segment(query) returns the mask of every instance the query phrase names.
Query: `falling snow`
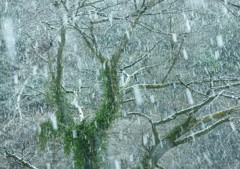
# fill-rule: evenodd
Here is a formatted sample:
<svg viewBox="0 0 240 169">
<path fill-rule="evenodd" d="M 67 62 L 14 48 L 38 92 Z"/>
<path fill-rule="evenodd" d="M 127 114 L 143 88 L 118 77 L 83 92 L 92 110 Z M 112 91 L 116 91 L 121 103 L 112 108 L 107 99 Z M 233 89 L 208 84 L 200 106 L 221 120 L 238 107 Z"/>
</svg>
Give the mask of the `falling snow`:
<svg viewBox="0 0 240 169">
<path fill-rule="evenodd" d="M 4 13 L 6 13 L 8 9 L 8 2 L 6 0 L 5 5 L 5 9 Z"/>
<path fill-rule="evenodd" d="M 52 126 L 54 130 L 57 130 L 58 128 L 57 118 L 55 114 L 52 114 L 50 117 L 51 123 L 52 121 Z"/>
<path fill-rule="evenodd" d="M 114 162 L 115 164 L 115 169 L 121 169 L 121 165 L 119 160 L 116 159 Z"/>
<path fill-rule="evenodd" d="M 127 29 L 126 34 L 127 38 L 130 39 L 130 34 L 128 30 Z"/>
<path fill-rule="evenodd" d="M 228 10 L 226 6 L 223 6 L 223 10 L 222 8 L 224 14 L 226 15 L 228 12 Z"/>
<path fill-rule="evenodd" d="M 220 56 L 219 52 L 220 51 L 216 50 L 214 56 L 215 59 L 218 60 Z"/>
<path fill-rule="evenodd" d="M 182 52 L 183 52 L 183 56 L 185 60 L 188 60 L 188 55 L 186 49 L 184 48 Z"/>
<path fill-rule="evenodd" d="M 73 138 L 77 138 L 77 131 L 75 130 L 72 131 L 73 137 Z"/>
<path fill-rule="evenodd" d="M 209 153 L 203 153 L 203 156 L 206 161 L 207 161 L 208 165 L 210 165 L 210 167 L 213 163 L 208 154 Z"/>
<path fill-rule="evenodd" d="M 125 74 L 121 73 L 120 82 L 120 86 L 123 86 L 125 81 L 124 75 Z"/>
<path fill-rule="evenodd" d="M 150 99 L 151 103 L 155 103 L 155 98 L 152 94 L 150 97 Z"/>
<path fill-rule="evenodd" d="M 177 42 L 177 34 L 176 33 L 172 33 L 172 36 L 173 42 Z"/>
<path fill-rule="evenodd" d="M 231 129 L 234 131 L 236 131 L 236 128 L 234 123 L 232 122 L 230 122 Z"/>
<path fill-rule="evenodd" d="M 36 66 L 37 65 L 33 66 L 33 73 L 31 74 L 36 75 L 37 75 L 37 71 L 38 67 Z"/>
<path fill-rule="evenodd" d="M 113 23 L 113 14 L 111 12 L 108 18 L 110 22 L 111 27 Z"/>
<path fill-rule="evenodd" d="M 224 45 L 223 39 L 222 35 L 218 35 L 216 38 L 218 46 L 218 47 L 222 48 Z"/>
<path fill-rule="evenodd" d="M 237 0 L 221 0 L 221 2 L 205 0 L 168 1 L 156 0 L 134 0 L 130 1 L 68 0 L 18 1 L 0 0 L 0 9 L 0 120 L 1 124 L 0 141 L 0 163 L 2 168 L 16 168 L 33 164 L 39 168 L 95 168 L 87 166 L 89 161 L 98 162 L 99 168 L 119 169 L 124 168 L 156 168 L 154 158 L 158 161 L 158 168 L 238 168 L 239 164 L 238 150 L 240 145 L 238 138 L 239 123 L 236 110 L 239 106 L 239 56 L 240 52 L 239 41 L 240 13 Z M 61 43 L 61 29 L 66 29 L 66 43 Z M 39 151 L 43 138 L 46 145 L 44 151 Z M 226 118 L 230 120 L 223 124 L 217 123 Z M 184 142 L 181 146 L 176 146 L 179 140 Z M 213 99 L 216 93 L 221 93 L 218 98 Z M 96 155 L 95 161 L 90 158 L 92 154 Z M 66 113 L 63 120 L 61 112 Z M 10 156 L 7 152 L 14 153 Z M 64 152 L 68 148 L 70 152 Z"/>
<path fill-rule="evenodd" d="M 148 134 L 144 134 L 143 137 L 143 144 L 146 145 L 147 145 L 148 141 Z"/>
<path fill-rule="evenodd" d="M 192 105 L 194 104 L 194 101 L 192 95 L 191 90 L 187 88 L 186 90 L 186 94 L 187 98 L 189 104 Z"/>
<path fill-rule="evenodd" d="M 191 30 L 191 28 L 189 20 L 187 18 L 186 23 L 187 32 L 190 32 Z"/>
<path fill-rule="evenodd" d="M 18 75 L 14 75 L 14 83 L 16 86 L 19 82 L 18 77 Z"/>
<path fill-rule="evenodd" d="M 138 86 L 134 86 L 133 88 L 134 92 L 134 94 L 137 106 L 138 105 L 142 105 L 144 101 L 143 100 L 140 90 Z"/>
<path fill-rule="evenodd" d="M 48 161 L 46 164 L 46 169 L 51 169 L 51 165 Z"/>
<path fill-rule="evenodd" d="M 129 157 L 130 162 L 133 162 L 134 158 L 133 160 L 133 155 L 132 153 Z"/>
<path fill-rule="evenodd" d="M 8 54 L 11 59 L 15 59 L 16 57 L 16 45 L 14 32 L 14 28 L 12 19 L 8 18 L 4 18 L 6 19 L 3 19 L 2 24 L 2 33 L 4 38 L 5 44 L 6 42 L 7 52 Z"/>
</svg>

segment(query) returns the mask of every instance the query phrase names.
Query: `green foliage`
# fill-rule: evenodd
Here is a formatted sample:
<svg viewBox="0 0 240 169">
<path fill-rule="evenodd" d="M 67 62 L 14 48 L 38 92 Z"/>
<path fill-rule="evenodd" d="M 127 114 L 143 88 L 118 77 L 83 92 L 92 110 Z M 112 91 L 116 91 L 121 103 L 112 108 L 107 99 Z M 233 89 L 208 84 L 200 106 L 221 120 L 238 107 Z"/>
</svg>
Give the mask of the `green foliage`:
<svg viewBox="0 0 240 169">
<path fill-rule="evenodd" d="M 69 113 L 68 109 L 69 105 L 64 92 L 57 84 L 53 82 L 50 84 L 46 100 L 49 104 L 57 108 L 56 115 L 58 124 L 60 125 L 57 131 L 53 130 L 51 122 L 47 122 L 42 124 L 41 125 L 42 130 L 39 136 L 41 147 L 45 146 L 48 139 L 57 138 L 63 141 L 64 145 L 64 149 L 66 153 L 70 153 L 72 151 L 74 154 L 75 166 L 80 169 L 81 168 L 99 168 L 99 151 L 105 149 L 104 138 L 106 138 L 106 131 L 110 126 L 112 122 L 116 117 L 118 110 L 118 102 L 117 98 L 119 90 L 118 91 L 117 71 L 110 65 L 106 65 L 105 69 L 101 73 L 100 77 L 102 81 L 104 89 L 104 93 L 102 103 L 100 107 L 96 112 L 95 118 L 88 121 L 84 121 L 79 125 L 74 124 L 72 118 Z M 73 133 L 74 129 L 77 134 L 77 138 L 73 138 Z M 63 113 L 67 113 L 69 121 L 66 124 L 66 115 Z"/>
<path fill-rule="evenodd" d="M 53 108 L 56 104 L 56 100 L 55 97 L 56 99 L 56 94 L 54 93 L 55 89 L 53 89 L 57 86 L 52 82 L 51 81 L 47 89 L 46 90 L 45 101 L 49 106 L 53 106 Z"/>
<path fill-rule="evenodd" d="M 45 122 L 40 125 L 41 129 L 41 134 L 40 132 L 39 139 L 40 145 L 42 149 L 45 147 L 47 141 L 54 138 L 61 138 L 61 135 L 73 124 L 73 120 L 71 117 L 69 109 L 69 104 L 67 99 L 64 94 L 64 93 L 61 88 L 59 88 L 57 84 L 53 82 L 51 82 L 48 89 L 45 100 L 47 104 L 51 105 L 52 107 L 56 108 L 56 112 L 55 113 L 57 120 L 58 126 L 58 130 L 55 130 L 53 129 L 51 121 L 49 121 Z M 65 118 L 66 118 L 68 123 L 65 122 Z"/>
<path fill-rule="evenodd" d="M 52 136 L 47 134 L 50 134 L 49 130 L 50 131 L 52 126 L 50 122 L 49 121 L 44 123 L 43 123 L 40 125 L 41 131 L 39 135 L 39 140 L 40 148 L 43 149 L 45 148 L 48 138 L 48 137 Z"/>
<path fill-rule="evenodd" d="M 45 100 L 47 104 L 57 109 L 56 114 L 58 121 L 65 124 L 73 123 L 73 120 L 70 114 L 70 105 L 64 91 L 63 92 L 62 86 L 58 84 L 53 81 L 52 81 L 49 86 L 48 90 L 47 91 Z"/>
<path fill-rule="evenodd" d="M 73 149 L 75 157 L 76 165 L 80 168 L 83 166 L 90 168 L 99 168 L 99 157 L 98 155 L 100 150 L 104 150 L 106 145 L 104 143 L 104 139 L 106 136 L 106 130 L 110 127 L 111 123 L 115 118 L 117 114 L 118 110 L 118 104 L 116 99 L 118 90 L 117 79 L 117 73 L 108 66 L 101 72 L 100 77 L 103 83 L 104 89 L 104 93 L 103 97 L 102 104 L 98 110 L 97 110 L 95 118 L 88 122 L 85 122 L 75 127 L 79 136 L 75 139 L 73 139 Z"/>
<path fill-rule="evenodd" d="M 63 141 L 64 145 L 64 149 L 65 153 L 69 154 L 72 150 L 73 144 L 73 137 L 72 128 L 70 127 L 71 128 L 66 128 L 65 132 L 64 133 Z"/>
<path fill-rule="evenodd" d="M 74 141 L 74 157 L 78 167 L 81 168 L 80 166 L 89 165 L 89 168 L 93 168 L 91 167 L 97 168 L 98 164 L 97 155 L 98 151 L 97 141 L 98 140 L 97 135 L 98 137 L 97 127 L 96 127 L 91 123 L 82 123 L 82 124 L 76 127 L 78 135 L 78 136 Z"/>
<path fill-rule="evenodd" d="M 52 125 L 50 121 L 46 121 L 48 122 L 45 122 L 40 125 L 41 129 L 41 133 L 39 134 L 39 138 L 40 148 L 43 149 L 44 149 L 48 140 L 53 138 L 55 134 L 56 135 L 57 134 L 55 130 L 54 131 Z"/>
</svg>

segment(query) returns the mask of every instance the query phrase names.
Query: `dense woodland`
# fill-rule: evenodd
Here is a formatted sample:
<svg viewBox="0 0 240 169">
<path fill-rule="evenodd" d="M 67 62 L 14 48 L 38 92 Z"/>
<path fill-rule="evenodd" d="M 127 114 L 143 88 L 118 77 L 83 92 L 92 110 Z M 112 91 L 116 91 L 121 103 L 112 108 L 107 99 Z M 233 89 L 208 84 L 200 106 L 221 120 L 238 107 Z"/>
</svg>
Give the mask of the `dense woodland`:
<svg viewBox="0 0 240 169">
<path fill-rule="evenodd" d="M 0 169 L 108 169 L 236 169 L 240 168 L 240 129 L 240 105 L 239 101 L 240 95 L 240 40 L 240 4 L 238 0 L 54 0 L 0 0 L 0 122 Z"/>
</svg>

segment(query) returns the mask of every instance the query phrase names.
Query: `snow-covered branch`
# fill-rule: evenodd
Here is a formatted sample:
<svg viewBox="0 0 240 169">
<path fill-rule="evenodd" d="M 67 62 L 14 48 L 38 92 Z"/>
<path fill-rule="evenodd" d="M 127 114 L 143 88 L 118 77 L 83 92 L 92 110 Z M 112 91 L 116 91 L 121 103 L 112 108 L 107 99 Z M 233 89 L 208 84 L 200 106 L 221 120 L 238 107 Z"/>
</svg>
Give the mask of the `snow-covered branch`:
<svg viewBox="0 0 240 169">
<path fill-rule="evenodd" d="M 130 112 L 126 114 L 129 115 L 135 115 L 140 116 L 147 120 L 152 124 L 153 124 L 152 119 L 148 116 L 145 114 L 137 112 Z"/>
<path fill-rule="evenodd" d="M 132 35 L 133 31 L 137 24 L 139 20 L 142 15 L 147 9 L 148 8 L 142 7 L 138 12 L 137 10 L 137 15 L 129 26 L 124 34 L 121 39 L 118 46 L 115 51 L 112 58 L 114 64 L 117 64 L 125 47 L 127 44 L 131 35 Z"/>
<path fill-rule="evenodd" d="M 207 133 L 215 128 L 221 124 L 230 120 L 230 119 L 231 118 L 227 117 L 225 118 L 224 118 L 220 120 L 219 120 L 211 125 L 202 130 L 199 131 L 191 134 L 191 135 L 185 137 L 177 140 L 175 142 L 176 145 L 182 144 L 187 142 L 190 141 L 194 140 L 195 138 L 203 135 Z"/>
<path fill-rule="evenodd" d="M 140 73 L 140 72 L 145 70 L 148 69 L 152 68 L 156 66 L 159 66 L 159 64 L 155 64 L 157 65 L 147 66 L 143 67 L 137 70 L 133 73 L 131 75 L 127 74 L 124 70 L 123 73 L 124 74 L 128 77 L 127 78 L 123 84 L 122 84 L 121 88 L 124 89 L 130 82 L 131 78 Z"/>
<path fill-rule="evenodd" d="M 6 156 L 9 157 L 13 158 L 15 160 L 24 166 L 29 168 L 30 169 L 38 169 L 38 168 L 34 166 L 27 161 L 13 153 L 9 152 L 10 151 L 5 150 Z"/>
<path fill-rule="evenodd" d="M 29 79 L 28 77 L 23 84 L 20 91 L 19 92 L 17 98 L 16 105 L 17 103 L 16 110 L 18 111 L 20 119 L 22 119 L 22 113 L 20 103 L 21 105 L 20 101 L 21 103 L 21 98 L 24 90 L 28 82 L 28 78 Z"/>
<path fill-rule="evenodd" d="M 95 40 L 94 42 L 94 39 L 81 30 L 81 28 L 77 25 L 79 24 L 75 23 L 74 27 L 79 33 L 83 38 L 83 39 L 87 46 L 91 51 L 92 52 L 93 52 L 100 61 L 102 63 L 106 62 L 105 61 L 105 59 L 102 54 L 99 50 L 97 52 L 96 47 L 97 45 Z"/>
<path fill-rule="evenodd" d="M 231 113 L 235 112 L 240 109 L 240 105 L 237 106 L 228 108 L 228 109 L 221 111 L 217 112 L 195 119 L 195 123 L 194 121 L 191 125 L 191 129 L 193 127 L 195 127 L 202 124 L 203 123 L 207 123 L 212 121 L 213 119 L 216 120 L 226 117 L 226 116 L 231 114 Z"/>
<path fill-rule="evenodd" d="M 207 79 L 191 81 L 187 83 L 185 83 L 186 86 L 193 85 L 202 84 L 212 82 L 216 83 L 219 82 L 234 82 L 236 83 L 232 83 L 218 87 L 213 87 L 212 89 L 216 90 L 225 89 L 231 87 L 239 86 L 240 84 L 240 79 L 238 78 L 234 78 L 226 79 L 222 78 L 216 79 L 209 79 L 209 78 Z M 162 89 L 168 87 L 173 87 L 179 85 L 183 85 L 183 83 L 182 82 L 178 80 L 179 81 L 174 81 L 165 83 L 149 84 L 138 84 L 136 85 L 140 88 L 149 89 Z M 125 88 L 125 90 L 132 90 L 133 86 L 129 86 L 131 87 Z"/>
<path fill-rule="evenodd" d="M 150 117 L 145 114 L 136 112 L 129 112 L 131 113 L 127 113 L 127 115 L 136 115 L 142 117 L 147 120 L 148 120 L 151 125 L 152 130 L 154 138 L 155 144 L 159 144 L 160 142 L 159 134 L 157 130 L 157 127 L 153 122 L 151 118 L 152 117 Z"/>
<path fill-rule="evenodd" d="M 137 63 L 141 61 L 145 58 L 147 58 L 150 52 L 157 47 L 157 45 L 159 42 L 160 41 L 156 42 L 152 48 L 151 48 L 146 52 L 145 53 L 143 56 L 129 65 L 125 66 L 122 68 L 121 67 L 122 72 L 123 70 L 129 68 L 133 66 Z"/>
<path fill-rule="evenodd" d="M 219 95 L 214 95 L 209 97 L 208 99 L 201 103 L 197 105 L 189 107 L 189 108 L 179 111 L 171 115 L 165 119 L 154 122 L 155 125 L 158 125 L 163 124 L 175 119 L 180 115 L 190 112 L 193 113 L 193 112 L 197 112 L 199 109 L 208 104 L 214 100 L 220 95 L 218 94 Z"/>
<path fill-rule="evenodd" d="M 235 82 L 237 83 L 231 83 L 226 85 L 214 87 L 211 88 L 215 90 L 227 89 L 225 88 L 235 87 L 240 85 L 240 82 Z"/>
</svg>

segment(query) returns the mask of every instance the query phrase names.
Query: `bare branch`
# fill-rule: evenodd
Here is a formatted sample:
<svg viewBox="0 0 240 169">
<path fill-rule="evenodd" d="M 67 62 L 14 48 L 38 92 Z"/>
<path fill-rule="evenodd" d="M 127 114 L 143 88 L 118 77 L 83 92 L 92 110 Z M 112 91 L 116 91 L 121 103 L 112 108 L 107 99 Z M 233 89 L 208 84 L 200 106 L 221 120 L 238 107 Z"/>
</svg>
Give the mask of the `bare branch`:
<svg viewBox="0 0 240 169">
<path fill-rule="evenodd" d="M 145 114 L 136 112 L 129 112 L 131 113 L 127 113 L 127 115 L 137 115 L 141 117 L 142 117 L 150 122 L 154 138 L 155 143 L 156 145 L 160 143 L 160 140 L 158 132 L 156 126 L 153 122 L 151 118 Z"/>
<path fill-rule="evenodd" d="M 179 81 L 175 81 L 166 83 L 150 84 L 138 84 L 136 85 L 140 88 L 149 89 L 160 89 L 168 87 L 172 87 L 178 85 L 183 85 L 183 83 Z M 232 82 L 237 81 L 239 81 L 240 80 L 239 78 L 235 78 L 227 79 L 221 78 L 219 79 L 207 79 L 192 81 L 188 83 L 184 84 L 186 86 L 206 83 L 213 82 L 221 82 L 234 81 Z M 236 82 L 237 83 L 232 83 L 232 85 L 229 84 L 227 85 L 222 86 L 217 88 L 218 87 L 212 88 L 216 90 L 216 89 L 220 89 L 229 88 L 231 86 L 236 86 L 240 85 L 240 82 Z M 123 89 L 126 90 L 132 90 L 133 86 L 130 86 L 130 87 Z"/>
<path fill-rule="evenodd" d="M 146 69 L 148 69 L 152 68 L 156 66 L 159 66 L 159 64 L 155 64 L 157 65 L 147 66 L 143 67 L 137 70 L 133 73 L 130 75 L 126 73 L 123 71 L 123 72 L 127 77 L 127 78 L 124 83 L 125 84 L 122 84 L 121 88 L 124 89 L 129 83 L 131 79 L 131 77 L 133 77 L 138 74 L 142 71 Z"/>
<path fill-rule="evenodd" d="M 91 27 L 91 37 L 92 35 L 91 39 L 88 35 L 87 37 L 87 34 L 82 31 L 76 23 L 74 27 L 80 34 L 80 36 L 81 34 L 84 40 L 87 45 L 87 46 L 91 51 L 92 52 L 93 52 L 100 61 L 102 63 L 104 63 L 105 59 L 102 54 L 98 49 L 98 48 L 95 37 L 94 36 L 92 31 L 93 27 Z M 92 25 L 92 22 L 91 23 Z"/>
<path fill-rule="evenodd" d="M 125 66 L 122 68 L 120 69 L 123 70 L 129 68 L 133 66 L 137 63 L 141 61 L 142 59 L 146 58 L 151 51 L 156 47 L 157 47 L 157 43 L 161 42 L 159 41 L 157 42 L 156 42 L 154 46 L 150 49 L 139 59 L 135 61 L 129 65 Z"/>
<path fill-rule="evenodd" d="M 76 23 L 74 27 L 80 34 L 80 36 L 81 34 L 83 38 L 89 49 L 94 53 L 96 53 L 94 49 L 93 45 L 89 39 L 90 39 L 79 27 Z"/>
<path fill-rule="evenodd" d="M 120 103 L 122 104 L 134 101 L 137 99 L 133 98 L 131 99 L 124 100 Z"/>
<path fill-rule="evenodd" d="M 98 0 L 91 2 L 86 3 L 87 0 L 83 0 L 85 1 L 79 6 L 82 7 L 91 6 L 98 3 L 104 1 L 102 0 Z"/>
<path fill-rule="evenodd" d="M 229 115 L 234 112 L 235 112 L 240 109 L 240 105 L 237 106 L 233 107 L 232 107 L 222 111 L 217 112 L 195 119 L 195 123 L 194 121 L 191 125 L 191 129 L 193 127 L 195 127 L 203 123 L 207 123 L 213 121 L 215 118 L 216 120 L 226 117 L 228 115 Z"/>
<path fill-rule="evenodd" d="M 135 115 L 140 116 L 144 118 L 150 122 L 152 125 L 152 119 L 148 116 L 146 114 L 135 112 L 130 112 L 126 114 L 129 115 Z"/>
<path fill-rule="evenodd" d="M 229 7 L 231 7 L 229 6 L 233 7 L 233 9 L 239 10 L 240 9 L 240 5 L 235 4 L 230 2 L 228 2 L 225 0 L 214 0 L 221 3 L 232 15 L 238 18 L 238 14 L 236 14 L 232 11 L 231 11 Z"/>
<path fill-rule="evenodd" d="M 230 5 L 239 9 L 240 9 L 240 5 L 235 4 L 230 2 L 227 3 L 230 4 Z M 223 1 L 225 0 L 221 0 Z"/>
<path fill-rule="evenodd" d="M 21 107 L 20 103 L 21 105 L 20 101 L 21 103 L 21 98 L 24 90 L 28 82 L 29 78 L 30 77 L 28 77 L 23 84 L 20 91 L 19 92 L 17 98 L 16 105 L 17 103 L 16 110 L 17 110 L 19 114 L 20 120 L 22 120 L 22 114 Z"/>
<path fill-rule="evenodd" d="M 18 162 L 24 166 L 29 168 L 32 169 L 38 169 L 38 168 L 34 166 L 25 160 L 15 154 L 10 152 L 5 149 L 6 156 L 9 157 L 13 158 L 14 159 Z"/>
<path fill-rule="evenodd" d="M 69 9 L 68 9 L 66 0 L 61 0 L 62 5 L 63 5 L 65 10 L 68 12 L 69 12 Z"/>
<path fill-rule="evenodd" d="M 204 93 L 202 93 L 193 89 L 194 88 L 189 87 L 189 85 L 185 84 L 180 78 L 178 75 L 178 80 L 179 80 L 181 84 L 191 91 L 198 94 L 206 96 L 209 96 Z M 207 92 L 206 91 L 206 93 L 207 93 Z"/>
<path fill-rule="evenodd" d="M 216 95 L 210 97 L 205 101 L 199 104 L 186 109 L 180 111 L 175 113 L 172 115 L 166 118 L 167 119 L 160 120 L 156 122 L 153 123 L 156 125 L 158 125 L 166 123 L 175 119 L 180 115 L 190 112 L 196 112 L 204 106 L 208 104 L 217 98 L 220 94 Z"/>
<path fill-rule="evenodd" d="M 46 96 L 46 92 L 45 94 L 44 92 L 34 88 L 34 87 L 27 85 L 26 86 L 26 87 L 39 93 Z"/>
<path fill-rule="evenodd" d="M 166 74 L 163 78 L 161 82 L 164 83 L 169 75 L 173 69 L 173 68 L 176 63 L 178 59 L 178 57 L 180 53 L 180 51 L 182 47 L 184 40 L 182 40 L 182 42 L 179 48 L 177 53 L 172 55 L 174 55 L 174 57 L 172 63 L 169 68 Z M 175 50 L 173 48 L 175 47 L 172 47 L 172 50 Z M 177 44 L 173 44 L 173 46 L 175 45 Z M 174 53 L 174 51 L 171 52 Z"/>
<path fill-rule="evenodd" d="M 138 14 L 134 19 L 133 21 L 128 28 L 124 34 L 120 42 L 113 55 L 112 60 L 113 58 L 113 63 L 116 64 L 117 64 L 118 60 L 119 60 L 122 53 L 129 40 L 129 38 L 131 35 L 133 31 L 133 30 L 137 24 L 139 20 L 142 15 L 147 9 L 148 8 L 141 8 L 139 12 L 138 13 Z"/>
<path fill-rule="evenodd" d="M 237 83 L 233 83 L 222 86 L 214 87 L 211 88 L 214 90 L 219 90 L 228 88 L 233 87 L 239 86 L 240 84 L 240 82 L 235 82 Z"/>
<path fill-rule="evenodd" d="M 177 145 L 181 144 L 194 140 L 195 137 L 198 137 L 203 135 L 207 133 L 223 123 L 224 123 L 230 120 L 229 116 L 228 118 L 227 116 L 226 118 L 219 120 L 213 124 L 209 126 L 204 129 L 194 133 L 181 139 L 176 140 L 175 143 Z"/>
</svg>

